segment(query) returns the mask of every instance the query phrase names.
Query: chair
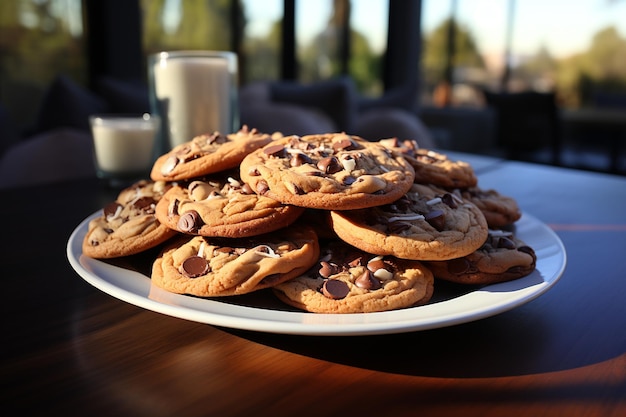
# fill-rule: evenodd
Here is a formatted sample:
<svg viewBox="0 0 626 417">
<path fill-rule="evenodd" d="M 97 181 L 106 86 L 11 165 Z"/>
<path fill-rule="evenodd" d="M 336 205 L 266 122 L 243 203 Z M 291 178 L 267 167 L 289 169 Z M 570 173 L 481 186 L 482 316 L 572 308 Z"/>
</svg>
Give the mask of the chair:
<svg viewBox="0 0 626 417">
<path fill-rule="evenodd" d="M 509 159 L 529 160 L 536 161 L 538 152 L 548 149 L 551 154 L 550 162 L 555 165 L 560 165 L 561 141 L 561 125 L 555 92 L 543 93 L 529 91 L 516 93 L 496 93 L 484 91 L 484 96 L 488 106 L 494 109 L 496 116 L 496 136 L 497 146 L 501 148 Z"/>
</svg>

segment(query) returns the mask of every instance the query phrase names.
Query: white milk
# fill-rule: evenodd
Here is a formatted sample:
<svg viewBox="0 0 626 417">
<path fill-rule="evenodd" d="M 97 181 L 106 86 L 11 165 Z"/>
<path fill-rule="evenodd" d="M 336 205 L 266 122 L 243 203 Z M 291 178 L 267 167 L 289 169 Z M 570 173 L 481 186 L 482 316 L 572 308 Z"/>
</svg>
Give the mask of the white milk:
<svg viewBox="0 0 626 417">
<path fill-rule="evenodd" d="M 95 156 L 97 167 L 101 174 L 133 174 L 147 171 L 152 164 L 154 139 L 158 125 L 157 119 L 151 118 L 133 118 L 108 116 L 106 117 L 93 117 L 92 122 L 92 128 Z"/>
<path fill-rule="evenodd" d="M 153 69 L 155 97 L 160 104 L 161 114 L 166 132 L 169 136 L 169 148 L 188 141 L 200 134 L 218 131 L 222 133 L 231 133 L 233 128 L 232 121 L 231 95 L 234 88 L 232 75 L 229 71 L 229 64 L 228 59 L 218 56 L 177 56 L 173 54 L 162 54 L 161 58 L 155 60 Z"/>
</svg>

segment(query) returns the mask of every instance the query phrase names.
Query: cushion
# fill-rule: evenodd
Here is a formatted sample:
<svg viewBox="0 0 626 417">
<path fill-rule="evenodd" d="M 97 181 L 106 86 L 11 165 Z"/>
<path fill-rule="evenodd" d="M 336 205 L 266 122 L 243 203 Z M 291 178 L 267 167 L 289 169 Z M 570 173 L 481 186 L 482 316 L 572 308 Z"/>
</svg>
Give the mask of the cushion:
<svg viewBox="0 0 626 417">
<path fill-rule="evenodd" d="M 269 90 L 270 99 L 277 103 L 294 104 L 306 108 L 315 109 L 324 113 L 331 119 L 340 131 L 351 131 L 354 125 L 357 113 L 356 98 L 356 90 L 352 80 L 348 77 L 340 77 L 309 84 L 305 84 L 289 81 L 270 83 Z"/>
<path fill-rule="evenodd" d="M 141 114 L 150 112 L 149 95 L 147 86 L 137 80 L 136 82 L 116 79 L 109 77 L 103 77 L 98 80 L 96 87 L 96 91 L 100 97 L 106 101 L 109 107 L 110 113 Z"/>
<path fill-rule="evenodd" d="M 17 131 L 14 126 L 8 111 L 0 102 L 0 155 L 18 140 L 18 136 Z"/>
<path fill-rule="evenodd" d="M 267 82 L 261 81 L 257 81 L 241 86 L 238 91 L 240 103 L 253 105 L 254 104 L 266 103 L 270 101 L 269 92 L 269 86 Z"/>
<path fill-rule="evenodd" d="M 80 178 L 95 178 L 95 171 L 93 157 L 93 142 L 89 133 L 80 130 L 61 128 L 38 134 L 23 140 L 6 151 L 0 159 L 0 188 L 7 188 L 47 183 Z"/>
<path fill-rule="evenodd" d="M 408 86 L 410 87 L 399 87 L 388 90 L 382 96 L 375 98 L 364 97 L 359 100 L 358 105 L 359 112 L 364 112 L 378 108 L 396 108 L 405 110 L 411 112 L 416 112 L 418 107 L 417 102 L 417 88 Z"/>
<path fill-rule="evenodd" d="M 376 141 L 382 139 L 395 137 L 401 140 L 410 139 L 417 141 L 418 145 L 421 147 L 430 149 L 434 147 L 434 141 L 429 130 L 421 121 L 416 114 L 407 111 L 402 109 L 392 108 L 380 108 L 365 112 L 360 116 L 353 133 L 366 139 L 372 141 Z"/>
<path fill-rule="evenodd" d="M 241 103 L 240 110 L 240 117 L 241 123 L 265 133 L 281 132 L 285 135 L 300 135 L 335 132 L 337 128 L 331 119 L 322 113 L 294 105 L 266 103 Z"/>
<path fill-rule="evenodd" d="M 90 132 L 89 115 L 108 112 L 109 107 L 104 100 L 79 85 L 66 76 L 60 75 L 55 78 L 45 93 L 42 102 L 34 128 L 35 133 L 47 131 L 56 128 L 64 127 L 77 129 Z"/>
</svg>

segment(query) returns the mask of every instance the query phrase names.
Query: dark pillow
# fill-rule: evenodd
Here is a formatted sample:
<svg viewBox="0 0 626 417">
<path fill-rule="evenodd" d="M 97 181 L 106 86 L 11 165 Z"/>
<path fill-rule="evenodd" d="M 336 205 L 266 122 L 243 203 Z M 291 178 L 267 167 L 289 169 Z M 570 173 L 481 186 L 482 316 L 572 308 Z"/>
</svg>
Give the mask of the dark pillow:
<svg viewBox="0 0 626 417">
<path fill-rule="evenodd" d="M 417 103 L 417 89 L 412 86 L 395 87 L 387 91 L 382 96 L 375 98 L 364 97 L 359 100 L 358 107 L 359 113 L 363 113 L 374 109 L 383 108 L 391 108 L 402 109 L 411 112 L 416 112 L 418 108 Z"/>
<path fill-rule="evenodd" d="M 7 149 L 17 142 L 18 138 L 17 130 L 15 128 L 9 114 L 8 110 L 0 103 L 0 156 Z"/>
<path fill-rule="evenodd" d="M 47 131 L 55 128 L 68 127 L 86 131 L 90 131 L 89 120 L 89 116 L 93 114 L 109 112 L 109 108 L 106 102 L 86 89 L 80 86 L 68 77 L 63 75 L 58 75 L 54 80 L 44 95 L 34 129 L 34 133 Z"/>
<path fill-rule="evenodd" d="M 150 112 L 148 87 L 139 81 L 129 81 L 116 79 L 109 77 L 103 77 L 98 80 L 96 87 L 96 91 L 108 104 L 110 113 L 142 114 Z"/>
<path fill-rule="evenodd" d="M 324 114 L 317 111 L 312 111 L 308 109 L 304 109 L 297 105 L 277 104 L 269 105 L 262 103 L 251 104 L 247 103 L 240 106 L 240 117 L 242 125 L 245 124 L 260 131 L 269 133 L 280 132 L 286 135 L 298 135 L 319 134 L 333 132 L 337 129 L 332 121 Z"/>
<path fill-rule="evenodd" d="M 296 82 L 286 81 L 271 83 L 269 89 L 270 100 L 278 103 L 295 104 L 305 108 L 311 108 L 322 112 L 328 116 L 341 131 L 349 131 L 353 129 L 357 113 L 356 102 L 356 91 L 352 80 L 348 77 L 341 77 L 305 85 Z"/>
</svg>

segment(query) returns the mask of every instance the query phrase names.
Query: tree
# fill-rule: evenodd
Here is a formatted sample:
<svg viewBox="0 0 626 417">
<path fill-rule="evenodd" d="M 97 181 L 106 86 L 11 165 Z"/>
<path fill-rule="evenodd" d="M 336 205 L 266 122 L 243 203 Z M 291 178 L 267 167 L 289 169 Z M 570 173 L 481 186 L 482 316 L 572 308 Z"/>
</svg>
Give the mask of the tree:
<svg viewBox="0 0 626 417">
<path fill-rule="evenodd" d="M 469 29 L 465 26 L 450 18 L 445 20 L 430 33 L 424 36 L 422 62 L 427 84 L 433 85 L 445 79 L 446 64 L 448 49 L 448 35 L 451 23 L 455 25 L 454 54 L 452 58 L 452 64 L 454 68 L 476 68 L 485 69 L 485 63 L 474 37 Z"/>
<path fill-rule="evenodd" d="M 596 33 L 588 50 L 559 61 L 557 66 L 556 77 L 556 85 L 563 104 L 570 107 L 574 107 L 591 104 L 591 100 L 596 93 L 604 92 L 619 93 L 626 93 L 626 74 L 624 70 L 626 66 L 626 39 L 622 38 L 617 30 L 610 26 Z"/>
<path fill-rule="evenodd" d="M 302 48 L 299 55 L 300 71 L 300 80 L 307 82 L 328 78 L 340 75 L 344 72 L 341 60 L 341 48 L 349 48 L 349 59 L 347 71 L 361 92 L 374 93 L 378 92 L 382 89 L 381 76 L 381 57 L 374 53 L 366 37 L 350 27 L 345 28 L 345 22 L 350 22 L 350 0 L 335 0 L 332 14 L 325 29 L 313 38 L 312 42 Z M 347 37 L 349 45 L 341 45 L 343 32 L 348 30 Z"/>
</svg>

